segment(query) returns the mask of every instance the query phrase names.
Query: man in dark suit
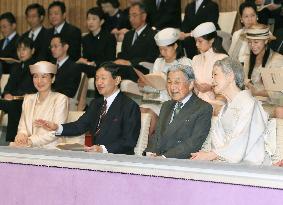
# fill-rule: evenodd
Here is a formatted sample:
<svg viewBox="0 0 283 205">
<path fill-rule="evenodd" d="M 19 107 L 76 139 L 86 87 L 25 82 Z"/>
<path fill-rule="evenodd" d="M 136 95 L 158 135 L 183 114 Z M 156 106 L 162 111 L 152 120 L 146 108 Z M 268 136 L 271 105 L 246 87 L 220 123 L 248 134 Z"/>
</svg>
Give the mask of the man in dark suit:
<svg viewBox="0 0 283 205">
<path fill-rule="evenodd" d="M 69 54 L 70 58 L 76 61 L 81 57 L 81 33 L 80 29 L 66 22 L 66 10 L 65 3 L 61 1 L 54 1 L 49 5 L 48 10 L 48 15 L 50 24 L 54 27 L 48 30 L 49 39 L 52 39 L 53 35 L 60 33 L 69 43 Z M 52 61 L 52 57 L 50 60 Z"/>
<path fill-rule="evenodd" d="M 182 159 L 189 158 L 190 154 L 200 149 L 208 134 L 211 126 L 212 106 L 199 98 L 192 92 L 194 85 L 194 79 L 195 79 L 192 67 L 179 65 L 170 68 L 167 75 L 167 90 L 172 100 L 166 102 L 162 105 L 155 135 L 152 137 L 146 150 L 147 156 L 157 157 L 158 156 L 162 156 L 168 158 L 178 158 Z"/>
<path fill-rule="evenodd" d="M 37 3 L 33 3 L 29 5 L 28 5 L 25 11 L 26 19 L 30 27 L 31 28 L 22 35 L 22 36 L 31 38 L 33 40 L 34 44 L 35 51 L 34 56 L 37 61 L 46 60 L 47 60 L 48 51 L 49 47 L 49 41 L 47 33 L 47 29 L 43 26 L 43 23 L 45 15 L 45 10 L 43 6 Z"/>
<path fill-rule="evenodd" d="M 51 122 L 39 120 L 36 123 L 46 129 L 56 131 L 56 135 L 69 136 L 74 136 L 82 134 L 88 131 L 90 131 L 93 137 L 93 146 L 85 148 L 85 151 L 105 153 L 126 154 L 134 154 L 134 148 L 137 142 L 140 130 L 141 122 L 140 110 L 138 105 L 132 100 L 119 91 L 118 87 L 121 80 L 118 70 L 119 66 L 112 63 L 105 63 L 96 71 L 96 86 L 99 92 L 103 97 L 93 100 L 88 109 L 77 121 L 65 124 L 59 126 Z"/>
<path fill-rule="evenodd" d="M 13 142 L 17 132 L 18 123 L 20 119 L 22 108 L 23 98 L 25 94 L 30 94 L 36 92 L 30 71 L 29 66 L 35 63 L 35 60 L 33 56 L 34 51 L 33 44 L 32 40 L 24 37 L 20 37 L 16 45 L 20 61 L 20 63 L 16 63 L 11 66 L 11 71 L 10 76 L 4 90 L 2 99 L 0 99 L 0 110 L 2 110 L 8 114 L 8 120 L 6 137 L 6 141 Z"/>
<path fill-rule="evenodd" d="M 149 72 L 147 69 L 138 64 L 141 62 L 152 62 L 152 64 L 159 55 L 159 51 L 154 39 L 155 32 L 146 24 L 147 13 L 144 4 L 140 3 L 135 3 L 131 5 L 129 13 L 131 25 L 132 25 L 133 29 L 126 33 L 124 39 L 122 43 L 122 51 L 118 54 L 118 58 L 115 62 L 116 64 L 123 65 L 121 69 L 121 74 L 123 79 L 129 79 L 135 81 L 139 80 L 137 76 L 133 69 L 133 67 L 138 69 L 145 74 Z"/>
<path fill-rule="evenodd" d="M 181 22 L 181 0 L 144 0 L 144 5 L 145 3 L 148 13 L 149 17 L 148 21 L 150 25 L 154 27 L 158 30 L 162 30 L 164 28 L 171 27 L 176 28 L 180 28 Z"/>
<path fill-rule="evenodd" d="M 52 89 L 57 92 L 61 93 L 71 98 L 73 98 L 75 95 L 79 86 L 81 78 L 80 70 L 79 65 L 74 62 L 68 55 L 69 43 L 61 34 L 57 34 L 52 37 L 51 44 L 50 44 L 52 55 L 56 60 L 52 63 L 56 64 L 58 69 L 55 77 L 55 81 L 52 85 Z"/>
<path fill-rule="evenodd" d="M 218 30 L 220 29 L 219 24 L 218 26 L 219 11 L 218 4 L 214 2 L 211 0 L 195 0 L 187 5 L 185 9 L 185 16 L 181 26 L 181 30 L 183 31 L 181 38 L 183 41 L 183 46 L 186 50 L 187 56 L 188 57 L 192 59 L 194 55 L 198 54 L 197 53 L 197 49 L 196 47 L 194 38 L 188 36 L 191 36 L 189 35 L 184 35 L 190 33 L 192 33 L 190 32 L 196 28 L 199 24 L 206 22 L 213 22 Z"/>
<path fill-rule="evenodd" d="M 11 58 L 18 59 L 16 45 L 17 39 L 18 41 L 19 36 L 16 32 L 16 20 L 14 15 L 10 12 L 5 12 L 7 13 L 3 13 L 0 17 L 0 27 L 1 33 L 4 38 L 0 40 L 0 57 L 3 58 Z M 10 70 L 12 65 L 11 64 L 6 62 L 7 61 L 2 61 L 0 64 L 0 75 L 3 73 L 10 73 Z"/>
</svg>

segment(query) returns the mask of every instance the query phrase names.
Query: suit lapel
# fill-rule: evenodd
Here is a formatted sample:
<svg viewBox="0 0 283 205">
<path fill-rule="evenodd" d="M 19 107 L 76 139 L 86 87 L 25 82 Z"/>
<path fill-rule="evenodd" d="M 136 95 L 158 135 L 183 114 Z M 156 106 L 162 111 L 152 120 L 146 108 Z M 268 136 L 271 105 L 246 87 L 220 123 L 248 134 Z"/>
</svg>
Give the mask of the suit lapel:
<svg viewBox="0 0 283 205">
<path fill-rule="evenodd" d="M 146 38 L 148 30 L 149 29 L 147 25 L 144 30 L 140 33 L 132 46 L 132 47 L 136 47 L 134 46 L 136 45 L 140 42 L 142 42 L 143 44 L 144 40 L 142 39 Z M 132 38 L 133 40 L 134 32 L 133 34 Z"/>
<path fill-rule="evenodd" d="M 195 14 L 196 14 L 196 16 L 200 13 L 202 9 L 206 7 L 207 3 L 207 2 L 208 1 L 204 0 L 201 4 L 199 8 Z M 194 8 L 196 7 L 196 4 L 194 0 Z M 194 10 L 195 10 L 196 9 L 194 9 Z"/>
<path fill-rule="evenodd" d="M 194 105 L 197 99 L 197 98 L 194 93 L 189 100 L 183 107 L 180 111 L 179 114 L 174 117 L 173 121 L 169 124 L 169 122 L 168 121 L 168 126 L 166 130 L 164 132 L 164 137 L 167 136 L 173 136 L 175 131 L 179 129 L 179 127 L 183 126 L 183 123 L 186 121 L 184 120 L 189 121 L 190 116 L 195 112 Z M 171 115 L 170 115 L 169 119 L 170 120 L 171 119 Z M 172 113 L 173 111 L 173 107 L 171 112 Z"/>
<path fill-rule="evenodd" d="M 122 94 L 120 91 L 119 93 L 109 108 L 107 112 L 104 120 L 102 125 L 101 126 L 101 130 L 99 135 L 98 138 L 101 136 L 102 136 L 109 130 L 110 130 L 111 125 L 115 119 L 117 111 L 118 110 L 120 110 L 121 104 Z M 101 111 L 102 104 L 101 102 L 100 109 Z M 99 115 L 98 114 L 98 118 L 96 118 L 99 119 Z M 96 112 L 99 113 L 100 115 L 100 112 Z M 96 125 L 98 122 L 98 120 L 97 121 Z"/>
</svg>

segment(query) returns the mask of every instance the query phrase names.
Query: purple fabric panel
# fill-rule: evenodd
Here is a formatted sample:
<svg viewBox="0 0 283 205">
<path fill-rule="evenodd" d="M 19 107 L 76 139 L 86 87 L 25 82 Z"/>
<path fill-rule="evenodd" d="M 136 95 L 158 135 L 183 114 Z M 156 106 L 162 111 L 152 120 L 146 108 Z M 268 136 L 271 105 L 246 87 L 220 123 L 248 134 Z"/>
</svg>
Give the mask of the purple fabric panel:
<svg viewBox="0 0 283 205">
<path fill-rule="evenodd" d="M 256 205 L 270 204 L 275 205 L 283 205 L 283 190 L 260 188 L 245 186 L 224 184 L 156 177 L 102 172 L 84 170 L 22 165 L 0 163 L 0 178 L 1 182 L 0 191 L 0 204 L 7 205 L 19 204 L 24 205 L 36 204 L 53 205 L 73 205 L 78 204 L 82 205 L 95 204 L 112 205 L 121 204 L 126 205 L 130 204 L 134 205 L 145 204 L 163 205 L 182 204 L 190 205 L 199 204 L 204 205 L 208 204 L 227 205 L 255 204 Z"/>
</svg>

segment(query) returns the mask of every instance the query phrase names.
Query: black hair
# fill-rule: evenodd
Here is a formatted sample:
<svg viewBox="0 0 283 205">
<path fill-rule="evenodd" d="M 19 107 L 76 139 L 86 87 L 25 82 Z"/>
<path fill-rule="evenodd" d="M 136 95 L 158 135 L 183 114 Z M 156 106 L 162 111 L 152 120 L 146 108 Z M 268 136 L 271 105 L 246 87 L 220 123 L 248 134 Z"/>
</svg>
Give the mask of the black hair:
<svg viewBox="0 0 283 205">
<path fill-rule="evenodd" d="M 66 11 L 66 7 L 64 2 L 60 1 L 54 1 L 50 4 L 49 4 L 48 8 L 48 12 L 49 12 L 51 8 L 56 7 L 56 6 L 59 7 L 63 15 Z"/>
<path fill-rule="evenodd" d="M 102 63 L 99 68 L 100 70 L 100 68 L 104 68 L 106 71 L 110 72 L 113 79 L 114 79 L 119 76 L 120 76 L 120 65 L 116 64 L 115 63 L 111 61 L 107 61 L 107 62 Z"/>
<path fill-rule="evenodd" d="M 37 3 L 33 3 L 31 4 L 26 7 L 25 14 L 27 17 L 28 12 L 33 9 L 36 9 L 38 14 L 38 16 L 45 16 L 45 10 L 43 6 Z"/>
<path fill-rule="evenodd" d="M 87 17 L 89 14 L 98 16 L 100 19 L 100 20 L 105 19 L 104 13 L 103 12 L 100 7 L 92 7 L 94 8 L 90 8 L 87 12 Z"/>
<path fill-rule="evenodd" d="M 53 35 L 52 39 L 51 40 L 55 38 L 59 38 L 60 40 L 60 42 L 63 46 L 67 44 L 68 45 L 70 45 L 70 43 L 66 38 L 66 37 L 62 35 L 57 33 L 58 34 Z"/>
<path fill-rule="evenodd" d="M 210 41 L 208 40 L 214 39 L 213 43 L 212 44 L 212 48 L 215 53 L 222 53 L 228 55 L 224 48 L 223 49 L 222 43 L 222 39 L 223 41 L 222 37 L 218 36 L 216 31 L 213 32 L 202 36 L 200 36 L 204 39 Z"/>
<path fill-rule="evenodd" d="M 16 19 L 14 15 L 10 12 L 6 12 L 0 15 L 0 20 L 4 20 L 5 19 L 11 24 L 12 24 L 16 23 Z"/>
<path fill-rule="evenodd" d="M 176 44 L 177 44 L 176 53 L 176 60 L 181 58 L 185 56 L 184 52 L 179 40 L 177 40 L 177 41 L 169 45 L 166 45 L 169 47 L 170 45 L 170 47 L 175 45 Z"/>
<path fill-rule="evenodd" d="M 246 2 L 241 3 L 239 7 L 239 12 L 241 17 L 243 14 L 243 12 L 245 8 L 252 8 L 257 15 L 257 8 L 255 3 L 250 1 L 246 1 Z"/>
<path fill-rule="evenodd" d="M 21 36 L 17 41 L 16 44 L 16 48 L 18 48 L 22 45 L 23 45 L 28 48 L 32 49 L 34 48 L 34 44 L 33 40 L 28 37 Z"/>
<path fill-rule="evenodd" d="M 249 64 L 248 79 L 250 79 L 253 72 L 255 66 L 257 54 L 256 56 L 251 50 L 250 53 Z M 267 45 L 266 48 L 262 61 L 262 67 L 265 67 L 266 64 L 269 56 L 270 54 L 270 52 L 271 48 L 270 50 L 269 45 Z"/>
<path fill-rule="evenodd" d="M 145 13 L 149 13 L 147 12 L 147 8 L 144 3 L 140 2 L 136 2 L 134 3 L 129 7 L 131 8 L 137 6 L 138 6 L 141 11 Z"/>
<path fill-rule="evenodd" d="M 118 0 L 101 0 L 100 2 L 99 0 L 100 7 L 102 3 L 103 4 L 109 3 L 115 8 L 119 8 L 120 4 Z"/>
</svg>

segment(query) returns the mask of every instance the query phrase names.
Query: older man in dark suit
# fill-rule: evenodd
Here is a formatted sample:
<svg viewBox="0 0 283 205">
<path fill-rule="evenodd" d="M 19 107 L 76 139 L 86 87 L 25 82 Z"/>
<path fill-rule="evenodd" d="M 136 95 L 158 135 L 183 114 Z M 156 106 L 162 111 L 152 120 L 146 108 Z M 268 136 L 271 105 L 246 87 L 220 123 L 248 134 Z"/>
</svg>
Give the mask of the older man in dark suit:
<svg viewBox="0 0 283 205">
<path fill-rule="evenodd" d="M 93 142 L 93 146 L 84 148 L 86 151 L 103 153 L 134 154 L 134 148 L 137 142 L 141 125 L 141 119 L 139 106 L 132 100 L 119 91 L 118 86 L 121 80 L 121 78 L 118 73 L 119 66 L 112 63 L 105 63 L 97 70 L 95 83 L 99 92 L 103 97 L 93 100 L 88 109 L 77 121 L 65 124 L 59 126 L 51 122 L 47 122 L 42 120 L 37 121 L 38 125 L 50 130 L 56 130 L 56 135 L 69 136 L 74 136 L 82 134 L 89 130 L 94 137 Z"/>
<path fill-rule="evenodd" d="M 197 53 L 197 49 L 195 45 L 195 41 L 194 38 L 190 37 L 189 33 L 193 30 L 200 24 L 206 22 L 213 22 L 218 30 L 220 29 L 219 24 L 218 26 L 219 11 L 218 4 L 211 0 L 194 0 L 194 1 L 188 4 L 185 9 L 185 16 L 181 26 L 181 30 L 185 33 L 182 33 L 181 37 L 184 41 L 183 40 L 183 45 L 186 50 L 187 56 L 188 57 L 192 59 L 194 55 L 198 54 Z"/>
<path fill-rule="evenodd" d="M 194 74 L 192 68 L 188 66 L 178 65 L 180 66 L 174 66 L 170 68 L 167 77 L 167 89 L 172 100 L 166 102 L 162 105 L 155 135 L 152 138 L 146 150 L 147 156 L 157 157 L 158 156 L 162 156 L 168 158 L 177 158 L 184 159 L 190 157 L 191 153 L 199 150 L 208 135 L 211 124 L 212 110 L 212 106 L 199 98 L 192 92 L 194 85 Z"/>
<path fill-rule="evenodd" d="M 135 3 L 131 5 L 129 12 L 130 22 L 133 28 L 134 29 L 126 33 L 124 39 L 122 43 L 122 51 L 118 54 L 118 58 L 115 62 L 116 64 L 123 65 L 121 69 L 121 74 L 123 79 L 129 79 L 135 81 L 139 80 L 137 76 L 132 67 L 134 67 L 138 69 L 145 74 L 149 72 L 147 69 L 138 64 L 141 62 L 149 62 L 153 63 L 158 56 L 159 52 L 158 48 L 154 40 L 155 31 L 152 30 L 146 23 L 147 13 L 144 4 L 140 3 Z"/>
</svg>

